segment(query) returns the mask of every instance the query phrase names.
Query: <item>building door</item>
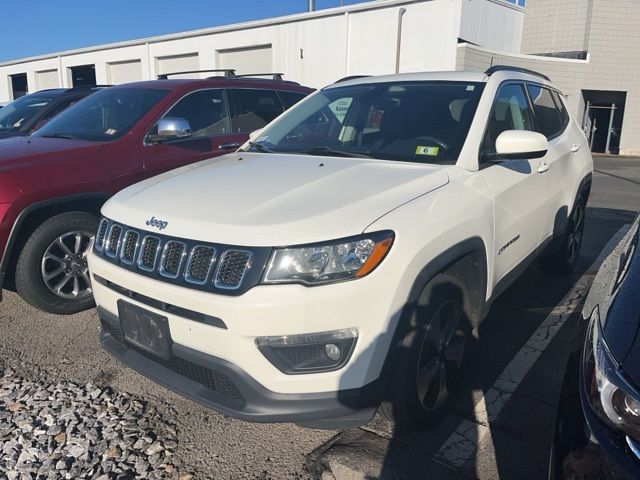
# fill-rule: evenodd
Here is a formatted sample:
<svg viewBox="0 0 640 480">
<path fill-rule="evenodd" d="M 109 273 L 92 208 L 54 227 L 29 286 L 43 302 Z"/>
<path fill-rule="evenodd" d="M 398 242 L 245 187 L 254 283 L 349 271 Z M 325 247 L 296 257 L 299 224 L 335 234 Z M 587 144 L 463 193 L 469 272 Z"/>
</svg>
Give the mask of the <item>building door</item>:
<svg viewBox="0 0 640 480">
<path fill-rule="evenodd" d="M 271 45 L 263 45 L 246 48 L 222 50 L 218 51 L 218 68 L 229 69 L 234 69 L 237 74 L 266 73 L 273 71 L 273 57 Z"/>
<path fill-rule="evenodd" d="M 96 85 L 95 65 L 91 64 L 89 65 L 83 65 L 71 67 L 69 68 L 71 76 L 71 83 L 73 87 L 76 87 L 90 85 Z"/>
<path fill-rule="evenodd" d="M 21 97 L 28 93 L 27 73 L 16 74 L 10 75 L 12 92 L 12 99 L 14 100 Z"/>
<path fill-rule="evenodd" d="M 590 146 L 592 152 L 598 153 L 615 154 L 619 154 L 620 138 L 622 130 L 626 97 L 626 92 L 600 91 L 585 91 L 583 93 L 585 104 L 585 110 L 583 120 L 583 129 L 588 138 Z"/>
</svg>

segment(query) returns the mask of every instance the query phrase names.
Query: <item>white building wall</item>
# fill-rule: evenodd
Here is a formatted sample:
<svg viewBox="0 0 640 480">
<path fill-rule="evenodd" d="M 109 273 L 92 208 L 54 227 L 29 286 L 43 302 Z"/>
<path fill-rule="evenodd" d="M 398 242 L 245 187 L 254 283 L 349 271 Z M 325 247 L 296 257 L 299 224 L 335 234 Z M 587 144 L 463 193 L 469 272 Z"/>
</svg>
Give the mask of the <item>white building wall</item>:
<svg viewBox="0 0 640 480">
<path fill-rule="evenodd" d="M 462 7 L 459 38 L 465 41 L 491 49 L 517 53 L 521 52 L 521 45 L 523 26 L 525 17 L 523 8 L 513 4 L 506 4 L 500 0 L 463 0 Z"/>
<path fill-rule="evenodd" d="M 399 10 L 406 9 L 402 21 L 400 72 L 455 69 L 456 45 L 459 37 L 493 48 L 510 49 L 519 47 L 524 10 L 499 0 L 378 0 L 344 7 L 240 24 L 76 50 L 15 61 L 0 63 L 0 103 L 12 100 L 8 74 L 27 72 L 29 91 L 37 91 L 36 71 L 57 69 L 59 79 L 58 86 L 71 87 L 70 67 L 94 63 L 97 83 L 106 84 L 111 82 L 110 64 L 133 61 L 143 80 L 156 78 L 159 58 L 187 54 L 197 55 L 197 69 L 212 69 L 221 67 L 220 53 L 234 49 L 271 45 L 272 70 L 284 73 L 286 78 L 314 87 L 320 87 L 346 75 L 394 73 L 395 68 Z M 474 22 L 481 17 L 492 33 L 481 32 Z"/>
</svg>

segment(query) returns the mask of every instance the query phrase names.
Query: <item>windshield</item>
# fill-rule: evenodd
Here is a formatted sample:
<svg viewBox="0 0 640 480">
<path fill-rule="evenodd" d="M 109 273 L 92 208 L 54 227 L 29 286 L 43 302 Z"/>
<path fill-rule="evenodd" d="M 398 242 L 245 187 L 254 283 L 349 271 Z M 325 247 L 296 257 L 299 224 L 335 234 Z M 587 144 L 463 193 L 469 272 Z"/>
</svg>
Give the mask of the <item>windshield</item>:
<svg viewBox="0 0 640 480">
<path fill-rule="evenodd" d="M 249 151 L 289 153 L 302 153 L 316 155 L 366 157 L 411 162 L 434 163 L 455 163 L 464 143 L 483 88 L 483 83 L 429 81 L 425 82 L 400 82 L 327 88 L 294 107 L 250 145 Z"/>
<path fill-rule="evenodd" d="M 108 141 L 116 139 L 128 132 L 136 122 L 167 94 L 169 90 L 134 88 L 106 88 L 89 96 L 70 107 L 37 131 L 34 136 L 70 138 L 94 141 Z"/>
<path fill-rule="evenodd" d="M 19 130 L 27 121 L 58 96 L 53 92 L 50 94 L 41 93 L 23 96 L 0 109 L 0 132 L 6 132 Z"/>
</svg>

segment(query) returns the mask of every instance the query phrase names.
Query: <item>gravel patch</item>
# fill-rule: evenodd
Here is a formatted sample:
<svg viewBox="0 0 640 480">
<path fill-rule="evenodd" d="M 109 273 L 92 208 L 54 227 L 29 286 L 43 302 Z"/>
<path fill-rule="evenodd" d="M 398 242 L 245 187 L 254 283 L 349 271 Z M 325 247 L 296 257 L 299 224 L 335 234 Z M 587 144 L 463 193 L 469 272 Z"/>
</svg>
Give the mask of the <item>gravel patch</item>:
<svg viewBox="0 0 640 480">
<path fill-rule="evenodd" d="M 15 375 L 11 369 L 0 370 L 0 478 L 16 479 L 64 479 L 89 478 L 98 480 L 143 478 L 148 479 L 170 478 L 189 480 L 192 475 L 179 472 L 172 460 L 177 444 L 176 426 L 165 422 L 155 409 L 132 395 L 114 392 L 109 388 L 101 388 L 92 384 L 78 385 L 71 382 L 48 384 L 41 381 L 28 381 Z"/>
</svg>

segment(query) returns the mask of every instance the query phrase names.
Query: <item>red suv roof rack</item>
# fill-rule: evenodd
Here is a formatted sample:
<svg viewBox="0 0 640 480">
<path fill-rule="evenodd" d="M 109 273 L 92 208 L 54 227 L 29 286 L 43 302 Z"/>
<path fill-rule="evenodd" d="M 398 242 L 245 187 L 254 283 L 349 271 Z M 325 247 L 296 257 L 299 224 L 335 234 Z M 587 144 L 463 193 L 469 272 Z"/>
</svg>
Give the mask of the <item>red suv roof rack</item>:
<svg viewBox="0 0 640 480">
<path fill-rule="evenodd" d="M 207 69 L 205 70 L 199 70 L 183 71 L 167 73 L 157 75 L 157 80 L 166 80 L 170 76 L 186 74 L 199 73 L 222 72 L 224 72 L 224 78 L 236 78 L 235 70 L 231 69 Z"/>
</svg>

